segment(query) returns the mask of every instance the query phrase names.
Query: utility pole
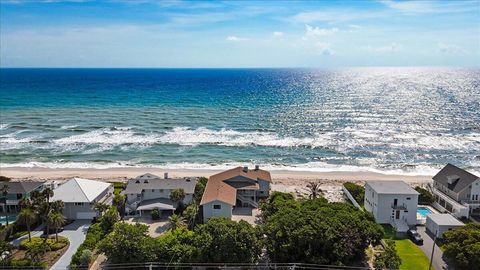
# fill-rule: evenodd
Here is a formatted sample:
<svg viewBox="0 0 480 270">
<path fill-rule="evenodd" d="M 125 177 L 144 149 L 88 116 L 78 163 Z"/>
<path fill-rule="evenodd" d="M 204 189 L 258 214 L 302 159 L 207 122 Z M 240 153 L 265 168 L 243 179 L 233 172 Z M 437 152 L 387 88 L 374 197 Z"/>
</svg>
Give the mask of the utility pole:
<svg viewBox="0 0 480 270">
<path fill-rule="evenodd" d="M 437 230 L 434 237 L 433 242 L 431 257 L 430 259 L 429 270 L 431 270 L 433 259 L 434 252 L 436 240 L 437 238 L 438 230 Z"/>
</svg>

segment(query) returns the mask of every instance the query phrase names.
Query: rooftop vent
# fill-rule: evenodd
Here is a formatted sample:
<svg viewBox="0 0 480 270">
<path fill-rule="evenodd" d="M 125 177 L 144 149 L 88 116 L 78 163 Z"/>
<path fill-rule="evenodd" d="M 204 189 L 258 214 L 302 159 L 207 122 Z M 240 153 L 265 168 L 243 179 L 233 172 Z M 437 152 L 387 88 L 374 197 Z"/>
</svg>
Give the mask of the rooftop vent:
<svg viewBox="0 0 480 270">
<path fill-rule="evenodd" d="M 168 172 L 165 172 L 164 175 L 164 179 L 168 179 Z"/>
<path fill-rule="evenodd" d="M 248 166 L 244 166 L 243 169 L 244 172 L 248 172 Z"/>
<path fill-rule="evenodd" d="M 449 175 L 448 177 L 447 175 L 447 180 L 448 184 L 453 184 L 461 178 L 457 175 Z"/>
<path fill-rule="evenodd" d="M 184 179 L 187 181 L 185 182 L 191 182 L 191 179 L 189 178 Z"/>
<path fill-rule="evenodd" d="M 148 180 L 144 180 L 144 183 L 149 183 L 149 181 Z"/>
<path fill-rule="evenodd" d="M 140 183 L 140 180 L 136 180 L 135 183 Z"/>
</svg>

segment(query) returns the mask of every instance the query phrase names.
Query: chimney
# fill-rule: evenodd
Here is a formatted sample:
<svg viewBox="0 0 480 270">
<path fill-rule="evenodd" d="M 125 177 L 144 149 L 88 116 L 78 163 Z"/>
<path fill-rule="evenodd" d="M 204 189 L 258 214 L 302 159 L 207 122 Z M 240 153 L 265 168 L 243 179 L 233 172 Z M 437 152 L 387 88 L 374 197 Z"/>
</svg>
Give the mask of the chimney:
<svg viewBox="0 0 480 270">
<path fill-rule="evenodd" d="M 164 175 L 164 179 L 168 179 L 168 172 L 165 172 Z"/>
<path fill-rule="evenodd" d="M 244 166 L 243 169 L 244 172 L 248 172 L 248 166 Z"/>
<path fill-rule="evenodd" d="M 260 165 L 255 165 L 255 170 L 258 171 L 260 167 L 258 166 Z"/>
</svg>

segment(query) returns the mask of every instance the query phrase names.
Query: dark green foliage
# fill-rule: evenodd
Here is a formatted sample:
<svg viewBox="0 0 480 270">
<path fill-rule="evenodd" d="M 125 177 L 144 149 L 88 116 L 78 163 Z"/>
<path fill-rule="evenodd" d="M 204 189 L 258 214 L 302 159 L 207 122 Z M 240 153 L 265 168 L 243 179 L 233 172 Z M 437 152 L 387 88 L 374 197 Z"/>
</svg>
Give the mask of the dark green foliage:
<svg viewBox="0 0 480 270">
<path fill-rule="evenodd" d="M 6 253 L 4 252 L 8 252 L 10 253 L 15 247 L 11 244 L 8 242 L 4 241 L 0 241 L 0 255 Z M 0 257 L 0 261 L 3 261 L 1 255 Z M 7 259 L 6 257 L 5 259 Z"/>
<path fill-rule="evenodd" d="M 288 193 L 276 192 L 276 191 L 271 193 L 270 197 L 265 201 L 260 203 L 260 210 L 261 208 L 263 218 L 266 219 L 276 213 L 282 209 L 287 209 L 291 208 L 296 209 L 299 205 L 292 194 Z"/>
<path fill-rule="evenodd" d="M 364 187 L 351 182 L 347 182 L 343 184 L 345 185 L 344 186 L 350 193 L 359 205 L 363 206 L 364 202 L 365 193 L 365 189 Z"/>
<path fill-rule="evenodd" d="M 0 176 L 0 182 L 8 182 L 12 179 L 11 178 L 4 176 Z"/>
<path fill-rule="evenodd" d="M 114 195 L 118 195 L 119 194 L 125 189 L 126 185 L 126 183 L 122 182 L 110 182 L 113 184 L 114 190 Z"/>
<path fill-rule="evenodd" d="M 395 241 L 391 240 L 386 240 L 386 242 L 387 246 L 385 250 L 379 254 L 375 255 L 374 268 L 379 270 L 386 269 L 399 269 L 399 268 L 401 264 L 401 259 L 398 255 L 396 251 L 395 245 Z"/>
<path fill-rule="evenodd" d="M 480 224 L 467 224 L 466 226 L 450 231 L 446 231 L 443 235 L 443 241 L 445 249 L 444 254 L 449 261 L 453 263 L 456 269 L 463 270 L 480 270 Z"/>
<path fill-rule="evenodd" d="M 153 209 L 151 212 L 151 218 L 154 220 L 158 220 L 160 217 L 160 213 L 158 209 Z"/>
<path fill-rule="evenodd" d="M 261 253 L 261 247 L 260 242 L 257 236 L 257 232 L 253 226 L 244 221 L 235 222 L 225 218 L 210 218 L 206 224 L 198 225 L 195 231 L 195 244 L 197 245 L 199 256 L 199 261 L 204 262 L 244 263 L 249 262 L 256 262 Z"/>
<path fill-rule="evenodd" d="M 197 182 L 195 187 L 194 196 L 194 200 L 196 204 L 199 204 L 203 195 L 206 185 L 208 181 L 208 178 L 204 177 L 200 177 Z"/>
<path fill-rule="evenodd" d="M 107 232 L 103 229 L 103 227 L 101 223 L 95 223 L 90 226 L 87 233 L 85 241 L 80 245 L 76 252 L 72 257 L 71 264 L 72 268 L 82 265 L 81 257 L 84 250 L 94 250 L 98 242 L 99 242 L 103 239 Z"/>
<path fill-rule="evenodd" d="M 418 199 L 418 204 L 425 205 L 429 205 L 436 201 L 435 200 L 435 199 L 432 193 L 431 193 L 427 190 L 419 186 L 415 187 L 415 190 L 420 193 Z"/>
<path fill-rule="evenodd" d="M 194 232 L 186 229 L 185 227 L 181 227 L 167 232 L 155 240 L 156 241 L 155 246 L 156 261 L 161 262 L 168 262 L 183 263 L 194 262 L 197 255 L 197 249 L 195 245 Z"/>
<path fill-rule="evenodd" d="M 272 196 L 263 208 L 268 210 L 263 231 L 266 236 L 266 246 L 271 262 L 297 262 L 323 264 L 348 264 L 364 256 L 364 251 L 370 243 L 378 243 L 383 236 L 383 228 L 374 222 L 363 212 L 348 204 L 342 203 L 327 203 L 324 199 L 308 200 L 301 202 L 292 201 L 285 195 L 272 194 Z"/>
</svg>

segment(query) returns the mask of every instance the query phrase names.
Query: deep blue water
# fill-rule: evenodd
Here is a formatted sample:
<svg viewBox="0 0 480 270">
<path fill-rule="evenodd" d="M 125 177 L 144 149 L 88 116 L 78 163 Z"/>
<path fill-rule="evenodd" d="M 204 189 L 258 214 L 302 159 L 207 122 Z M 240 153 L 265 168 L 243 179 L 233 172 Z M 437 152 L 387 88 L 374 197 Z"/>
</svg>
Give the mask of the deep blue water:
<svg viewBox="0 0 480 270">
<path fill-rule="evenodd" d="M 480 172 L 480 69 L 420 68 L 386 68 L 382 67 L 328 70 L 294 69 L 0 69 L 0 162 L 2 166 L 90 167 L 135 166 L 197 167 L 257 163 L 268 167 L 316 170 L 347 170 L 358 169 L 429 173 L 448 162 Z"/>
</svg>

